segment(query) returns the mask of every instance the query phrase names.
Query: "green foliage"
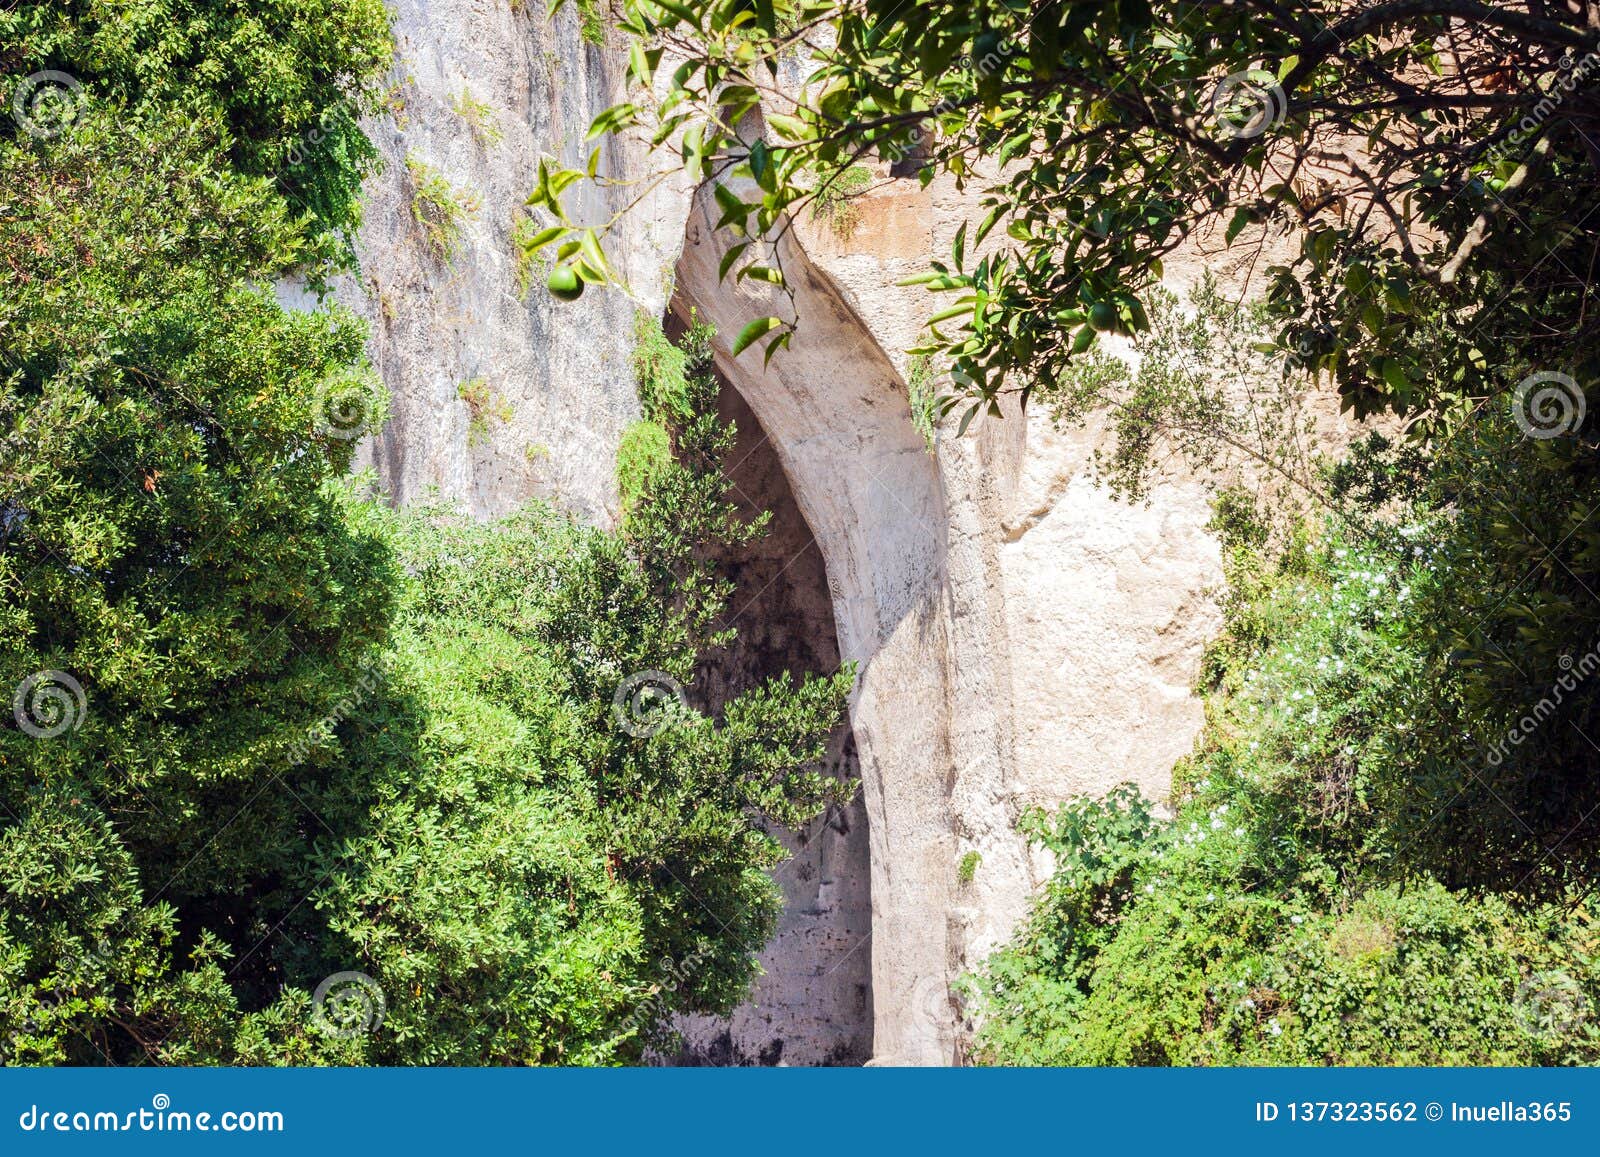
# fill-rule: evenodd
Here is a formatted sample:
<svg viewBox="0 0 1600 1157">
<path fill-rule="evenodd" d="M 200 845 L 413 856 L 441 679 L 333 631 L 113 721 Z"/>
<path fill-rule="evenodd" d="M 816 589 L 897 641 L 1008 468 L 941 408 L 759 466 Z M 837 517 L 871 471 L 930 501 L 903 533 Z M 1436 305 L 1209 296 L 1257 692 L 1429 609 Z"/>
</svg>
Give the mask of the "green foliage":
<svg viewBox="0 0 1600 1157">
<path fill-rule="evenodd" d="M 382 419 L 381 391 L 364 367 L 362 328 L 343 311 L 286 313 L 260 285 L 278 270 L 300 236 L 267 186 L 231 173 L 208 124 L 183 118 L 125 123 L 95 109 L 52 142 L 0 141 L 9 210 L 0 220 L 0 260 L 14 277 L 0 313 L 8 354 L 0 373 L 0 621 L 0 677 L 10 689 L 50 671 L 43 684 L 82 687 L 82 705 L 43 720 L 70 724 L 52 739 L 0 729 L 0 782 L 7 903 L 0 910 L 0 1002 L 7 1024 L 24 1025 L 22 1054 L 45 1061 L 145 1055 L 190 1016 L 220 1026 L 250 970 L 231 988 L 222 971 L 296 901 L 273 883 L 307 818 L 293 791 L 274 787 L 309 725 L 326 714 L 386 635 L 395 571 L 389 550 L 339 486 L 358 436 Z M 253 919 L 235 925 L 236 905 L 254 893 Z M 137 1009 L 132 1037 L 113 1028 Z M 208 925 L 185 924 L 197 910 L 215 913 Z"/>
<path fill-rule="evenodd" d="M 1034 395 L 1059 424 L 1081 424 L 1092 414 L 1107 413 L 1115 438 L 1109 450 L 1095 452 L 1097 472 L 1113 493 L 1130 500 L 1144 500 L 1163 463 L 1172 453 L 1201 478 L 1237 480 L 1246 469 L 1258 478 L 1257 487 L 1270 490 L 1288 484 L 1301 493 L 1317 491 L 1313 466 L 1304 448 L 1312 431 L 1305 409 L 1305 381 L 1285 375 L 1283 361 L 1263 340 L 1269 323 L 1264 306 L 1244 306 L 1225 297 L 1208 271 L 1183 301 L 1163 289 L 1152 290 L 1134 342 L 1134 361 L 1090 347 L 1068 366 L 1059 378 L 1039 385 Z"/>
<path fill-rule="evenodd" d="M 870 187 L 872 179 L 871 170 L 862 165 L 852 165 L 820 183 L 811 202 L 811 211 L 814 218 L 823 223 L 842 241 L 850 239 L 859 223 L 859 211 L 853 200 Z"/>
<path fill-rule="evenodd" d="M 580 36 L 587 43 L 602 47 L 606 44 L 607 18 L 602 6 L 602 0 L 576 0 L 580 23 Z"/>
<path fill-rule="evenodd" d="M 816 769 L 853 677 L 774 681 L 705 716 L 688 704 L 699 654 L 732 638 L 721 624 L 729 588 L 706 561 L 712 547 L 761 533 L 737 517 L 718 464 L 733 440 L 709 407 L 715 386 L 702 363 L 685 380 L 687 415 L 669 428 L 678 453 L 643 484 L 620 535 L 586 528 L 541 507 L 489 527 L 442 512 L 394 513 L 343 481 L 358 440 L 383 420 L 382 392 L 364 363 L 362 327 L 340 309 L 286 312 L 263 287 L 303 250 L 304 234 L 267 183 L 238 175 L 208 120 L 183 116 L 123 122 L 94 107 L 56 139 L 0 138 L 7 194 L 0 249 L 13 289 L 0 304 L 0 680 L 24 694 L 25 715 L 0 730 L 0 1054 L 16 1063 L 448 1064 L 637 1062 L 675 1011 L 726 1012 L 746 994 L 781 901 L 768 871 L 786 854 L 768 828 L 802 824 L 846 792 Z M 628 727 L 630 675 L 653 679 L 677 703 Z M 494 391 L 469 381 L 462 398 L 490 414 Z"/>
<path fill-rule="evenodd" d="M 305 215 L 311 246 L 302 256 L 348 264 L 354 260 L 347 239 L 358 221 L 360 180 L 375 167 L 379 154 L 359 129 L 359 117 L 375 109 L 377 82 L 392 59 L 388 14 L 381 0 L 273 0 L 256 4 L 198 5 L 182 0 L 142 0 L 135 11 L 117 0 L 21 0 L 0 10 L 0 45 L 5 45 L 5 71 L 16 82 L 39 70 L 64 70 L 84 85 L 89 105 L 128 120 L 163 119 L 176 109 L 225 147 L 227 167 L 247 176 L 266 179 L 295 216 Z M 0 132 L 14 138 L 21 132 L 8 117 Z"/>
<path fill-rule="evenodd" d="M 963 885 L 972 883 L 982 860 L 981 854 L 974 850 L 966 853 L 962 856 L 957 866 L 957 878 L 959 883 Z"/>
<path fill-rule="evenodd" d="M 1178 769 L 1175 818 L 1160 824 L 1132 789 L 1025 819 L 1024 832 L 1056 853 L 1059 868 L 1025 927 L 974 979 L 983 1011 L 979 1050 L 989 1062 L 1013 1064 L 1590 1064 L 1600 1057 L 1600 1030 L 1587 1015 L 1600 997 L 1600 945 L 1582 883 L 1587 850 L 1545 879 L 1508 873 L 1505 845 L 1488 836 L 1509 825 L 1486 803 L 1460 813 L 1460 828 L 1431 835 L 1411 815 L 1447 801 L 1418 791 L 1426 769 L 1454 750 L 1415 712 L 1418 699 L 1460 698 L 1462 674 L 1431 662 L 1431 631 L 1463 623 L 1473 611 L 1429 596 L 1446 559 L 1417 521 L 1387 531 L 1360 532 L 1323 519 L 1276 536 L 1245 498 L 1234 492 L 1217 504 L 1229 581 L 1225 631 L 1208 653 L 1207 730 L 1194 757 Z M 1497 586 L 1493 577 L 1463 559 L 1449 581 Z M 1444 888 L 1464 878 L 1480 885 L 1469 892 Z"/>
<path fill-rule="evenodd" d="M 454 257 L 461 238 L 463 221 L 477 212 L 482 205 L 476 194 L 456 189 L 438 170 L 413 153 L 407 157 L 407 167 L 413 185 L 412 214 L 428 248 L 438 258 L 449 262 Z"/>
<path fill-rule="evenodd" d="M 660 422 L 682 421 L 693 413 L 691 397 L 694 391 L 689 380 L 691 363 L 702 362 L 709 358 L 711 326 L 693 324 L 679 344 L 668 338 L 659 319 L 640 309 L 635 315 L 634 342 L 632 360 L 638 394 L 645 418 Z"/>
<path fill-rule="evenodd" d="M 672 461 L 671 439 L 668 431 L 656 422 L 641 419 L 629 425 L 624 431 L 619 445 L 616 468 L 616 479 L 623 512 L 633 509 L 651 483 Z"/>
<path fill-rule="evenodd" d="M 451 101 L 451 107 L 469 127 L 478 143 L 485 147 L 491 147 L 503 140 L 503 131 L 491 106 L 475 98 L 469 89 L 462 89 Z"/>
<path fill-rule="evenodd" d="M 470 445 L 477 445 L 487 440 L 491 432 L 493 423 L 507 423 L 515 416 L 513 407 L 485 378 L 478 376 L 462 382 L 457 387 L 458 397 L 468 406 L 469 418 L 468 440 Z"/>
<path fill-rule="evenodd" d="M 923 439 L 929 453 L 934 453 L 937 444 L 938 396 L 935 384 L 931 358 L 924 354 L 911 356 L 908 370 L 907 387 L 913 424 Z"/>
<path fill-rule="evenodd" d="M 720 722 L 684 710 L 654 734 L 634 735 L 620 727 L 614 699 L 619 683 L 637 671 L 660 671 L 687 684 L 695 660 L 684 630 L 698 616 L 666 602 L 630 543 L 537 508 L 491 527 L 439 513 L 402 517 L 395 532 L 413 583 L 399 618 L 384 700 L 354 712 L 315 759 L 355 771 L 366 812 L 343 843 L 311 860 L 312 875 L 330 874 L 315 896 L 328 921 L 321 962 L 308 973 L 355 966 L 383 985 L 389 1009 L 384 1027 L 362 1042 L 364 1059 L 379 1063 L 596 1063 L 635 1060 L 674 1010 L 725 1011 L 743 997 L 776 918 L 779 896 L 766 872 L 786 854 L 756 820 L 803 823 L 838 791 L 800 766 L 818 758 L 849 686 L 849 676 L 797 686 L 783 680 L 729 704 Z"/>
<path fill-rule="evenodd" d="M 516 263 L 518 295 L 519 299 L 525 299 L 534 285 L 545 280 L 551 269 L 548 253 L 543 252 L 532 243 L 540 231 L 536 222 L 523 215 L 516 215 L 513 220 L 511 230 L 511 245 Z"/>
<path fill-rule="evenodd" d="M 593 135 L 639 130 L 694 180 L 713 182 L 732 257 L 724 276 L 780 278 L 774 262 L 757 256 L 796 213 L 869 157 L 926 186 L 938 176 L 981 194 L 981 215 L 956 232 L 949 255 L 920 279 L 949 303 L 931 319 L 933 346 L 952 363 L 968 413 L 997 412 L 1000 393 L 1048 388 L 1103 334 L 1140 332 L 1165 258 L 1189 237 L 1243 249 L 1285 233 L 1291 256 L 1267 269 L 1277 351 L 1330 378 L 1356 414 L 1390 409 L 1429 425 L 1454 421 L 1480 397 L 1498 395 L 1553 355 L 1587 383 L 1600 374 L 1587 275 L 1600 189 L 1588 144 L 1600 126 L 1583 93 L 1600 35 L 1575 8 L 1387 4 L 1333 0 L 1290 6 L 1252 0 L 1217 9 L 1169 0 L 1134 4 L 986 5 L 940 0 L 865 7 L 836 0 L 781 0 L 758 6 L 628 0 L 620 28 L 634 40 L 629 73 L 649 89 L 670 42 L 674 65 L 660 101 L 627 100 L 594 119 Z M 552 242 L 595 241 L 594 232 L 566 221 L 559 204 L 566 182 L 551 174 L 538 195 L 565 227 Z M 810 69 L 794 102 L 771 96 L 784 62 L 800 54 Z M 792 326 L 780 321 L 764 333 L 767 354 L 782 348 Z M 761 107 L 763 131 L 753 136 L 747 114 Z M 1494 95 L 1462 102 L 1466 88 Z"/>
<path fill-rule="evenodd" d="M 1406 857 L 1455 886 L 1509 888 L 1524 893 L 1555 894 L 1591 879 L 1600 867 L 1600 787 L 1591 740 L 1600 736 L 1600 604 L 1593 598 L 1600 533 L 1589 516 L 1600 506 L 1600 472 L 1592 443 L 1581 438 L 1528 439 L 1510 418 L 1491 411 L 1429 460 L 1423 514 L 1385 535 L 1390 558 L 1408 556 L 1418 565 L 1406 627 L 1407 644 L 1417 654 L 1418 677 L 1397 690 L 1388 774 L 1375 785 Z M 1384 456 L 1383 474 L 1408 479 L 1410 467 L 1403 452 Z"/>
</svg>

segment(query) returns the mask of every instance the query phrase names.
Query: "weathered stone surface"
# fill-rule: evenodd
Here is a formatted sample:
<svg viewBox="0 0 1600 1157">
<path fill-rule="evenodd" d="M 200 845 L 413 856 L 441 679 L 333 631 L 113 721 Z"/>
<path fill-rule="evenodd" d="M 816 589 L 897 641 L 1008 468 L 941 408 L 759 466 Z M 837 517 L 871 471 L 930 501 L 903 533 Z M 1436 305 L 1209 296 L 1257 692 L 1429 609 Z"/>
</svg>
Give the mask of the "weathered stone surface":
<svg viewBox="0 0 1600 1157">
<path fill-rule="evenodd" d="M 930 299 L 893 283 L 945 251 L 971 205 L 949 185 L 880 179 L 859 206 L 857 227 L 839 233 L 808 220 L 784 244 L 802 321 L 792 347 L 763 368 L 759 348 L 731 359 L 728 343 L 748 319 L 790 308 L 769 286 L 718 282 L 719 242 L 684 188 L 666 185 L 629 216 L 611 243 L 637 297 L 591 290 L 574 306 L 519 293 L 509 234 L 543 152 L 575 163 L 588 118 L 616 98 L 621 56 L 581 42 L 570 6 L 550 27 L 539 9 L 459 0 L 401 0 L 396 4 L 404 113 L 375 126 L 390 167 L 368 185 L 362 281 L 339 292 L 374 322 L 373 355 L 394 396 L 394 417 L 369 452 L 384 482 L 401 501 L 438 493 L 488 515 L 544 495 L 599 523 L 615 517 L 613 459 L 622 428 L 637 415 L 629 364 L 635 308 L 659 314 L 675 267 L 678 308 L 694 307 L 719 326 L 719 366 L 762 426 L 797 513 L 787 532 L 815 535 L 815 555 L 756 613 L 776 616 L 797 608 L 813 639 L 803 665 L 854 659 L 861 668 L 850 717 L 864 794 L 848 834 L 822 824 L 782 876 L 791 905 L 777 939 L 762 952 L 768 974 L 750 1004 L 726 1023 L 690 1025 L 692 1057 L 712 1061 L 808 1063 L 860 1059 L 869 1046 L 879 1062 L 937 1064 L 962 1060 L 961 1014 L 949 984 L 1010 933 L 1048 867 L 1028 851 L 1013 827 L 1021 808 L 1132 781 L 1159 796 L 1202 721 L 1190 688 L 1203 642 L 1215 630 L 1219 563 L 1203 488 L 1186 479 L 1159 486 L 1143 507 L 1115 502 L 1089 475 L 1095 431 L 1055 432 L 1041 416 L 981 420 L 960 440 L 945 433 L 932 454 L 913 425 L 904 379 Z M 413 221 L 405 157 L 413 152 L 483 201 L 452 264 L 428 255 Z M 510 418 L 473 427 L 459 384 L 481 376 L 510 407 Z M 487 144 L 450 105 L 463 89 L 493 108 L 504 140 Z M 797 644 L 793 627 L 773 620 L 752 631 L 769 662 Z M 616 191 L 586 194 L 585 220 L 609 213 Z M 637 176 L 641 159 L 613 152 L 607 171 Z M 957 875 L 968 852 L 982 857 L 969 883 Z"/>
<path fill-rule="evenodd" d="M 833 808 L 798 833 L 773 832 L 793 853 L 774 873 L 786 905 L 771 944 L 750 946 L 761 953 L 765 972 L 745 1005 L 728 1018 L 686 1017 L 678 1023 L 686 1045 L 674 1059 L 681 1064 L 861 1064 L 872 1056 L 870 843 L 865 803 L 859 792 L 847 807 Z M 835 674 L 841 665 L 833 609 L 822 553 L 795 500 L 772 441 L 738 391 L 724 381 L 718 415 L 738 431 L 726 464 L 732 499 L 744 519 L 768 515 L 768 532 L 754 543 L 717 552 L 715 562 L 736 588 L 719 625 L 738 629 L 733 646 L 707 655 L 695 675 L 693 691 L 699 705 L 716 712 L 730 699 L 779 675 Z M 860 780 L 854 733 L 847 720 L 831 738 L 828 771 L 849 782 Z"/>
<path fill-rule="evenodd" d="M 397 501 L 438 498 L 486 515 L 505 513 L 532 495 L 551 499 L 594 522 L 616 517 L 613 461 L 621 431 L 638 415 L 630 360 L 636 310 L 661 315 L 687 204 L 681 189 L 669 185 L 629 215 L 613 236 L 611 253 L 632 292 L 591 288 L 574 304 L 557 302 L 543 287 L 545 265 L 532 267 L 532 291 L 526 293 L 512 237 L 543 157 L 578 166 L 588 157 L 584 133 L 593 116 L 619 99 L 626 58 L 581 40 L 575 6 L 547 20 L 544 5 L 466 0 L 391 0 L 397 53 L 389 113 L 368 123 L 369 134 L 383 153 L 384 170 L 367 181 L 358 247 L 362 277 L 338 284 L 335 296 L 369 318 L 372 358 L 392 393 L 392 416 L 380 436 L 362 452 Z M 464 221 L 459 251 L 445 259 L 430 251 L 412 213 L 416 187 L 407 158 L 429 165 L 478 208 Z M 638 190 L 585 185 L 569 193 L 568 210 L 579 223 L 600 223 L 628 201 Z M 607 143 L 601 173 L 616 175 L 639 170 L 640 158 Z M 470 381 L 487 391 L 489 406 L 477 423 L 461 392 Z M 487 105 L 490 134 L 474 126 L 462 97 Z"/>
</svg>

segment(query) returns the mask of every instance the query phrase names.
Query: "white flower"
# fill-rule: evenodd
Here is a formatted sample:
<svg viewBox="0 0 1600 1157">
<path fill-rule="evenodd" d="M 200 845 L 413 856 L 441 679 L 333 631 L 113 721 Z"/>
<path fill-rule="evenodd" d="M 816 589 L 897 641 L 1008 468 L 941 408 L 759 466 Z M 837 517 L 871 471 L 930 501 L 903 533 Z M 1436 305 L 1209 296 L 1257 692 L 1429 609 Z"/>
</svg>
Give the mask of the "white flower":
<svg viewBox="0 0 1600 1157">
<path fill-rule="evenodd" d="M 1304 918 L 1300 915 L 1293 915 L 1291 918 L 1291 922 L 1297 926 L 1303 923 Z"/>
<path fill-rule="evenodd" d="M 1281 1035 L 1282 1029 L 1275 1017 L 1270 1019 L 1267 1025 L 1267 1030 L 1271 1035 L 1276 1036 Z"/>
</svg>

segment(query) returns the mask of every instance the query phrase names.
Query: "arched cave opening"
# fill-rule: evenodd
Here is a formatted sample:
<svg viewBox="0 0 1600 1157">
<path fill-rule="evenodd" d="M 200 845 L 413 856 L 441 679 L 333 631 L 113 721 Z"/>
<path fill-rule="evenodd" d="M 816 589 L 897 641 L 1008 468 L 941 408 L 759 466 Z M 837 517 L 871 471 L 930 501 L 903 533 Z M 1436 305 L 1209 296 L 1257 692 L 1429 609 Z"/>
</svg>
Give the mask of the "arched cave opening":
<svg viewBox="0 0 1600 1157">
<path fill-rule="evenodd" d="M 832 808 L 799 833 L 775 832 L 793 854 L 773 872 L 785 900 L 775 937 L 759 951 L 764 971 L 748 1001 L 728 1017 L 685 1017 L 678 1023 L 685 1043 L 671 1062 L 683 1065 L 857 1065 L 872 1058 L 871 875 L 867 810 L 860 791 L 846 808 Z M 735 588 L 723 621 L 738 628 L 731 647 L 706 657 L 693 680 L 700 707 L 716 712 L 727 700 L 780 674 L 833 673 L 840 665 L 840 650 L 826 566 L 818 543 L 798 504 L 771 439 L 737 389 L 719 372 L 719 417 L 735 425 L 738 439 L 724 467 L 731 483 L 730 496 L 746 519 L 770 512 L 769 531 L 753 544 L 722 552 L 715 562 Z M 828 772 L 858 782 L 860 771 L 852 725 L 845 719 L 829 741 Z M 666 329 L 676 337 L 683 326 L 669 317 Z"/>
</svg>

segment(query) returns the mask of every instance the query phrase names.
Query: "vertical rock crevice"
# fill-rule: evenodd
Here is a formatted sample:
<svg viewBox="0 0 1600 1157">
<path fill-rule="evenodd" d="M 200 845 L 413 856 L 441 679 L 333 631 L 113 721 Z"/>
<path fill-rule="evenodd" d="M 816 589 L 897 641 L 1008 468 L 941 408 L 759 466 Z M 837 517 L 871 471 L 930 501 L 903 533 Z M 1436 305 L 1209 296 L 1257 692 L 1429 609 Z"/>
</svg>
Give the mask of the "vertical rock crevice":
<svg viewBox="0 0 1600 1157">
<path fill-rule="evenodd" d="M 760 951 L 764 972 L 749 1000 L 728 1018 L 688 1017 L 679 1022 L 685 1045 L 674 1059 L 681 1065 L 852 1065 L 865 1063 L 872 1051 L 870 852 L 865 804 L 858 794 L 849 806 L 832 809 L 799 833 L 775 832 L 792 854 L 774 873 L 785 902 L 775 937 Z M 779 675 L 832 674 L 841 664 L 827 570 L 819 546 L 794 497 L 773 444 L 742 396 L 723 378 L 718 416 L 737 430 L 737 441 L 724 466 L 731 496 L 745 520 L 769 514 L 768 532 L 754 543 L 720 553 L 714 561 L 735 588 L 722 624 L 739 632 L 732 646 L 705 657 L 693 683 L 700 705 L 715 713 L 730 699 Z M 831 736 L 826 770 L 842 779 L 857 781 L 860 769 L 852 727 L 846 719 Z"/>
<path fill-rule="evenodd" d="M 912 421 L 904 384 L 870 330 L 792 236 L 780 241 L 781 261 L 794 298 L 748 281 L 737 285 L 717 276 L 725 242 L 712 227 L 718 214 L 703 190 L 691 212 L 678 274 L 675 310 L 714 324 L 716 364 L 764 429 L 825 566 L 841 660 L 859 664 L 850 711 L 870 840 L 872 1046 L 874 1059 L 893 1063 L 948 1064 L 959 1060 L 957 1014 L 949 996 L 951 979 L 961 970 L 964 932 L 930 913 L 947 913 L 956 903 L 958 842 L 950 812 L 950 774 L 967 756 L 952 733 L 950 705 L 959 685 L 952 662 L 952 604 L 947 575 L 945 498 L 938 466 Z M 796 308 L 802 318 L 790 348 L 764 366 L 759 348 L 733 358 L 730 343 L 748 322 L 766 315 L 790 316 Z"/>
</svg>

